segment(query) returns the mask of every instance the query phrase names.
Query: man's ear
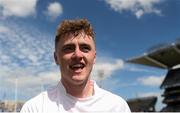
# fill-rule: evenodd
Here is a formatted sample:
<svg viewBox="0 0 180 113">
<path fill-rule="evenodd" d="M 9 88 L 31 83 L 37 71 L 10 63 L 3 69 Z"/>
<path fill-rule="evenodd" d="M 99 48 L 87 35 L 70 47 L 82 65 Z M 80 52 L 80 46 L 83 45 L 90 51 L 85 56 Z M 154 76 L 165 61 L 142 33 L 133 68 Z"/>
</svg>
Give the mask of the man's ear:
<svg viewBox="0 0 180 113">
<path fill-rule="evenodd" d="M 54 52 L 54 59 L 56 64 L 59 65 L 57 57 L 56 52 Z"/>
</svg>

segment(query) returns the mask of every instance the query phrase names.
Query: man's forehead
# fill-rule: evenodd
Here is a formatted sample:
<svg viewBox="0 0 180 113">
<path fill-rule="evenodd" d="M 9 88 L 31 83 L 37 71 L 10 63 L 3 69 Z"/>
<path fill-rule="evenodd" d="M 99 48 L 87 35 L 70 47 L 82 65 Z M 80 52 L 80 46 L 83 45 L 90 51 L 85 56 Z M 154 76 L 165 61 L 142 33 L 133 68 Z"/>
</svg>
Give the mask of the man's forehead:
<svg viewBox="0 0 180 113">
<path fill-rule="evenodd" d="M 86 41 L 93 41 L 93 38 L 90 36 L 84 33 L 80 33 L 77 35 L 72 34 L 74 33 L 68 33 L 70 34 L 66 34 L 63 38 L 65 42 L 66 41 L 70 42 L 75 40 Z"/>
</svg>

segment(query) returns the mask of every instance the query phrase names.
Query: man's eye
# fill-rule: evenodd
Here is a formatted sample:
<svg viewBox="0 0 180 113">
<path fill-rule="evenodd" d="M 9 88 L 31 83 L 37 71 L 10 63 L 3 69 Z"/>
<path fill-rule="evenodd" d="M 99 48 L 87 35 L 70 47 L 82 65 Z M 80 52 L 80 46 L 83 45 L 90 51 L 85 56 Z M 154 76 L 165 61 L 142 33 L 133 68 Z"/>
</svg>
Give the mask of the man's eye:
<svg viewBox="0 0 180 113">
<path fill-rule="evenodd" d="M 89 52 L 91 50 L 90 47 L 86 46 L 82 46 L 84 47 L 81 47 L 81 51 L 85 52 Z"/>
<path fill-rule="evenodd" d="M 63 52 L 67 53 L 75 51 L 74 50 L 74 48 L 70 46 L 65 47 L 63 48 Z"/>
</svg>

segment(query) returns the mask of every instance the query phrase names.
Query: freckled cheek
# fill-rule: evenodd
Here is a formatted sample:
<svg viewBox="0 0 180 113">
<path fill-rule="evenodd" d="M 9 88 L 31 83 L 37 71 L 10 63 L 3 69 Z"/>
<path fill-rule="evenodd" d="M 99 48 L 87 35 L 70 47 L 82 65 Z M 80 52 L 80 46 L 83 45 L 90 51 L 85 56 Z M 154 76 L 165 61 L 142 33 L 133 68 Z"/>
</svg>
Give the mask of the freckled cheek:
<svg viewBox="0 0 180 113">
<path fill-rule="evenodd" d="M 90 56 L 87 60 L 88 60 L 88 65 L 90 65 L 90 66 L 94 64 L 94 57 Z"/>
<path fill-rule="evenodd" d="M 66 57 L 68 56 L 64 56 L 59 60 L 61 60 L 61 64 L 64 66 L 68 66 L 70 61 L 70 58 Z"/>
<path fill-rule="evenodd" d="M 65 61 L 62 62 L 60 67 L 62 72 L 66 74 L 68 74 L 70 67 L 69 69 L 69 64 Z"/>
</svg>

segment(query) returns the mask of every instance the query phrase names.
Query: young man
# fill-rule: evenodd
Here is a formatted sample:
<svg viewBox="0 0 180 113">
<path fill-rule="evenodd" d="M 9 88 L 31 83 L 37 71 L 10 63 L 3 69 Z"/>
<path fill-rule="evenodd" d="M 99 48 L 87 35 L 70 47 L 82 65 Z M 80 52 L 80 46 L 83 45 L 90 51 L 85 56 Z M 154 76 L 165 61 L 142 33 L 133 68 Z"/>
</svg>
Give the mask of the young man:
<svg viewBox="0 0 180 113">
<path fill-rule="evenodd" d="M 85 19 L 78 19 L 76 20 L 65 20 L 58 26 L 57 33 L 55 40 L 55 47 L 54 58 L 57 65 L 59 66 L 61 75 L 61 79 L 58 84 L 56 88 L 43 92 L 37 96 L 25 103 L 21 110 L 21 113 L 37 113 L 37 112 L 41 113 L 46 112 L 46 113 L 61 112 L 131 112 L 126 102 L 120 97 L 102 89 L 92 80 L 90 78 L 90 74 L 94 65 L 96 57 L 96 52 L 95 39 L 94 32 L 90 23 Z"/>
</svg>

